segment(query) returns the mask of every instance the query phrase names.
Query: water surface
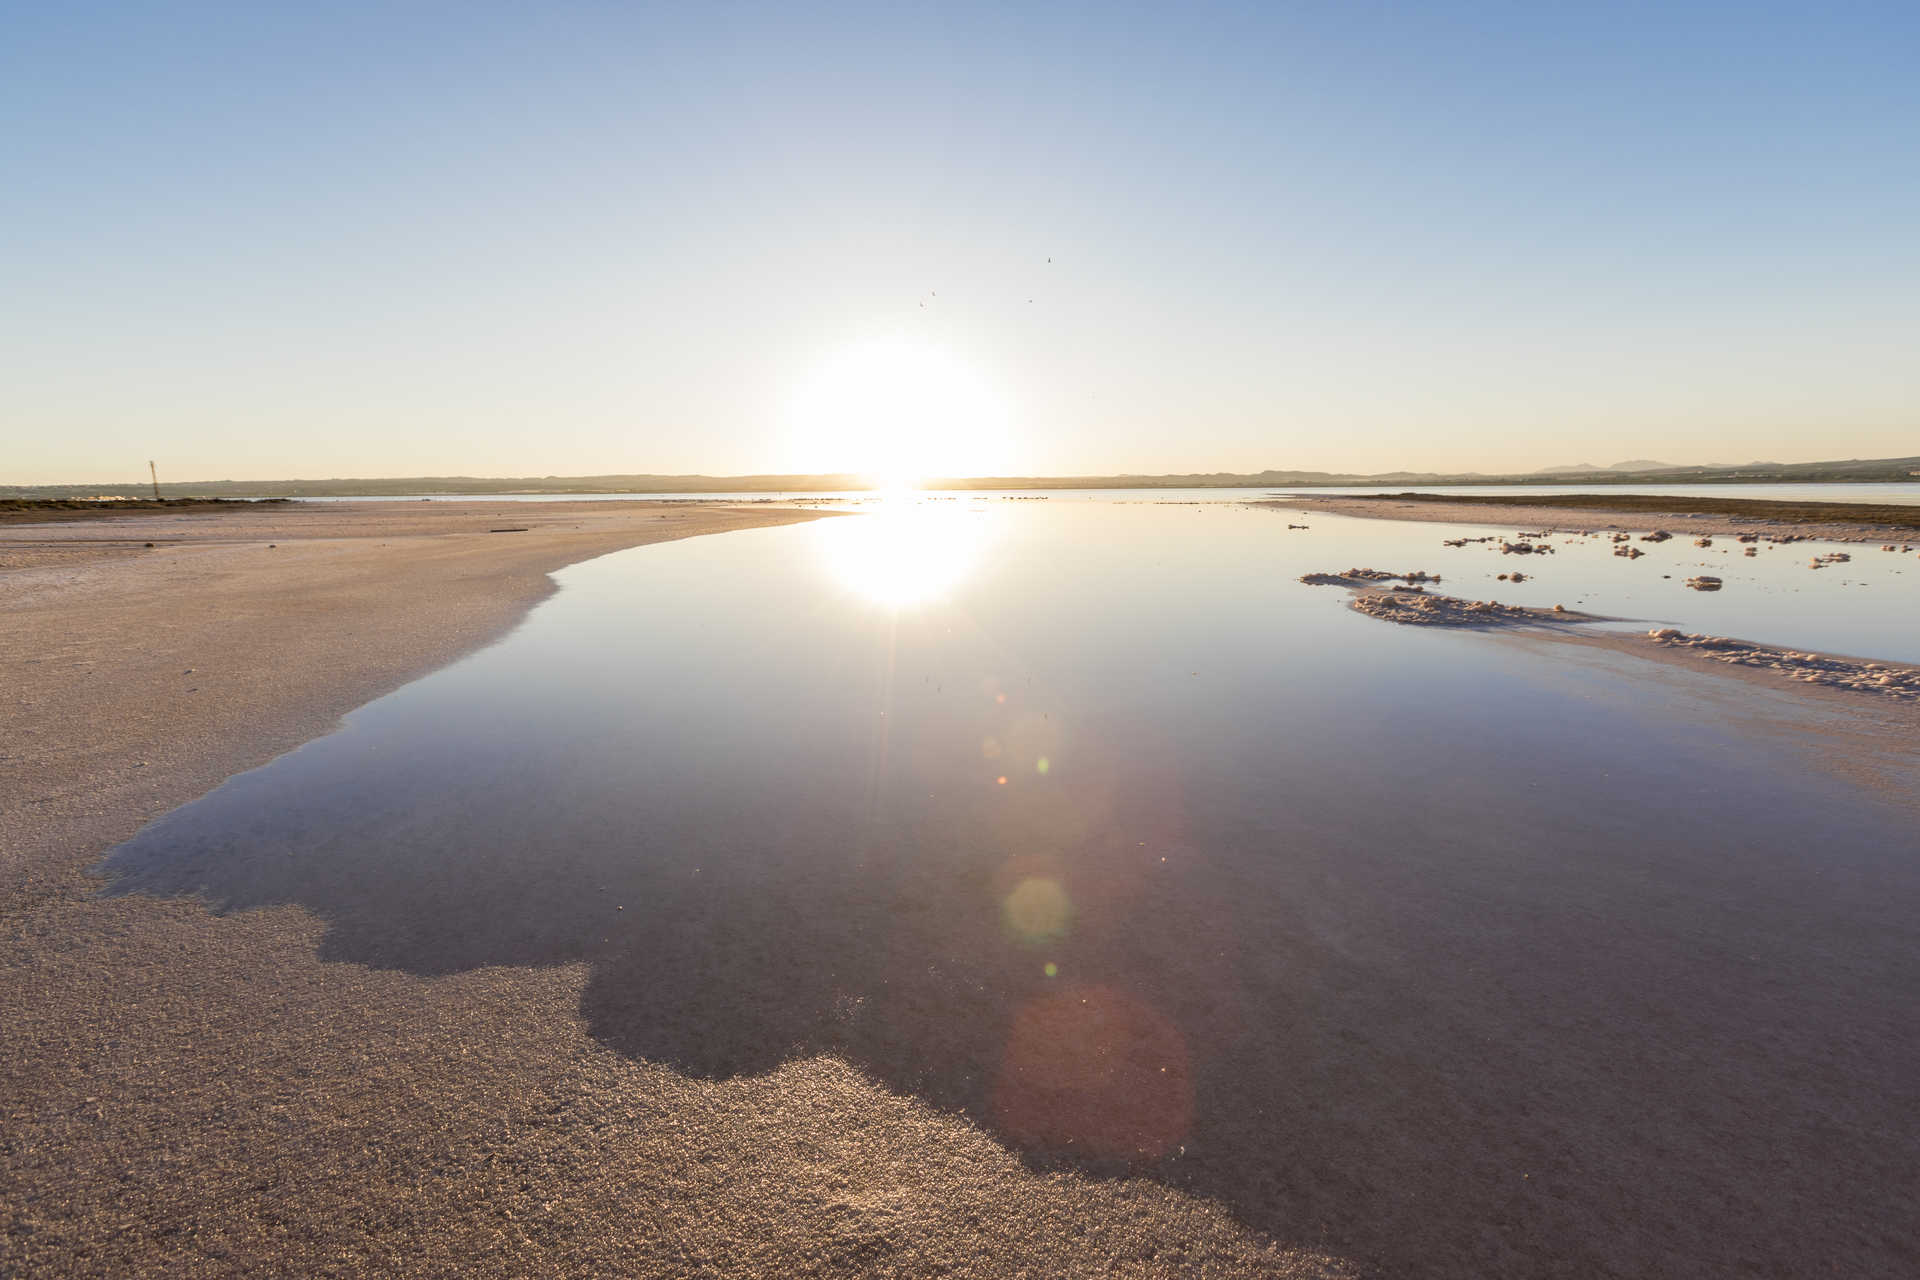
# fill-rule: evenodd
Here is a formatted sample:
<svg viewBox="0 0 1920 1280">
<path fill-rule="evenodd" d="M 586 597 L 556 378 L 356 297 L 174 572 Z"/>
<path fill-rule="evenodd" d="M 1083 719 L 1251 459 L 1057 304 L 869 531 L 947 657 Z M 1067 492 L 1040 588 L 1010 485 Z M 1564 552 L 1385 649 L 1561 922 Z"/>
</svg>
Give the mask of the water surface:
<svg viewBox="0 0 1920 1280">
<path fill-rule="evenodd" d="M 931 495 L 943 498 L 985 497 L 999 499 L 1116 502 L 1239 502 L 1281 493 L 1328 496 L 1423 490 L 1465 495 L 1641 494 L 1920 505 L 1920 481 L 1910 482 L 1727 484 L 1446 485 L 1386 484 L 1302 488 L 1242 487 L 1086 489 L 942 490 Z M 542 502 L 589 501 L 826 501 L 860 503 L 879 502 L 883 496 L 872 490 L 812 491 L 748 491 L 722 492 L 542 493 L 306 496 L 297 500 L 324 502 L 513 501 Z"/>
<path fill-rule="evenodd" d="M 841 1054 L 889 1088 L 971 1116 L 1038 1164 L 1157 1177 L 1222 1201 L 1255 1230 L 1377 1261 L 1389 1273 L 1653 1274 L 1679 1270 L 1886 1271 L 1920 1242 L 1910 1193 L 1920 1111 L 1920 858 L 1911 816 L 1732 719 L 1710 680 L 1606 656 L 1577 660 L 1487 635 L 1395 628 L 1344 610 L 1342 592 L 1299 585 L 1299 573 L 1385 559 L 1489 577 L 1519 558 L 1439 546 L 1447 527 L 1336 520 L 1253 508 L 970 502 L 641 547 L 561 571 L 561 592 L 504 641 L 353 713 L 342 728 L 157 821 L 109 858 L 117 892 L 200 893 L 219 911 L 295 902 L 327 921 L 326 957 L 432 975 L 487 965 L 588 964 L 584 1017 L 610 1047 L 706 1079 L 765 1071 L 800 1053 Z M 1660 581 L 1571 547 L 1536 568 L 1594 596 Z M 1675 610 L 1723 608 L 1676 588 Z"/>
<path fill-rule="evenodd" d="M 1920 481 L 1836 483 L 1627 483 L 1594 481 L 1582 484 L 1502 485 L 1454 485 L 1386 484 L 1274 490 L 1307 495 L 1373 494 L 1409 491 L 1431 491 L 1449 495 L 1512 496 L 1563 496 L 1581 494 L 1616 496 L 1635 494 L 1659 496 L 1872 503 L 1895 505 L 1920 505 Z"/>
<path fill-rule="evenodd" d="M 1741 544 L 1733 537 L 1692 533 L 1683 517 L 1663 521 L 1674 537 L 1657 544 L 1634 537 L 1618 545 L 1605 530 L 1559 531 L 1526 543 L 1551 548 L 1551 554 L 1504 554 L 1501 547 L 1522 532 L 1538 534 L 1556 527 L 1528 512 L 1507 526 L 1409 522 L 1281 512 L 1286 524 L 1308 524 L 1285 550 L 1286 562 L 1328 571 L 1367 566 L 1395 572 L 1416 568 L 1441 575 L 1440 592 L 1550 609 L 1554 604 L 1632 621 L 1634 630 L 1658 624 L 1789 647 L 1920 664 L 1920 537 L 1885 552 L 1881 543 L 1805 542 Z M 1722 579 L 1718 592 L 1689 589 L 1688 580 L 1705 575 Z M 1815 568 L 1813 561 L 1836 554 L 1850 558 Z M 1643 553 L 1631 559 L 1614 554 L 1622 544 Z"/>
</svg>

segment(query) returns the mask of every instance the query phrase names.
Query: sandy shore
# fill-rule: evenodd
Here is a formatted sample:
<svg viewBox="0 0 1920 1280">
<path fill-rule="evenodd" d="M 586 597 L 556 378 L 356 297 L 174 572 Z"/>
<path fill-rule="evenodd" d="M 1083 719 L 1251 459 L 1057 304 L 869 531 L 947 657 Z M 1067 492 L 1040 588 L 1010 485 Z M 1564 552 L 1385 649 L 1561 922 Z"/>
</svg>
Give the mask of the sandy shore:
<svg viewBox="0 0 1920 1280">
<path fill-rule="evenodd" d="M 1662 529 L 1699 536 L 1756 532 L 1772 537 L 1883 544 L 1889 542 L 1920 546 L 1920 531 L 1871 523 L 1807 522 L 1704 513 L 1643 512 L 1604 508 L 1537 508 L 1497 503 L 1444 503 L 1395 498 L 1363 498 L 1344 494 L 1268 499 L 1251 505 L 1362 518 L 1459 524 L 1515 530 L 1552 531 L 1612 530 L 1640 532 Z"/>
<path fill-rule="evenodd" d="M 436 980 L 316 960 L 321 922 L 293 907 L 214 917 L 195 901 L 98 896 L 88 867 L 147 820 L 330 728 L 339 715 L 500 635 L 553 589 L 547 571 L 619 547 L 813 517 L 774 507 L 483 503 L 324 504 L 0 528 L 0 651 L 7 667 L 0 828 L 0 1116 L 0 1275 L 1065 1274 L 1339 1274 L 1333 1263 L 1253 1238 L 1216 1206 L 1155 1183 L 1036 1173 L 969 1124 L 883 1090 L 834 1060 L 800 1060 L 763 1077 L 699 1082 L 616 1054 L 590 1037 L 579 1014 L 585 967 L 482 970 Z"/>
</svg>

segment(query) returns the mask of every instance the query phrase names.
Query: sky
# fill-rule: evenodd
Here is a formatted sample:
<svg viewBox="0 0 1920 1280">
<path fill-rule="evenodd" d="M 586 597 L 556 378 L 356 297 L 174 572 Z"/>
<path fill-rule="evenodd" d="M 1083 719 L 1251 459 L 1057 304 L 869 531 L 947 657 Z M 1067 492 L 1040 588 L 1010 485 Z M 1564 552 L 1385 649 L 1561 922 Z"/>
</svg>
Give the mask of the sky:
<svg viewBox="0 0 1920 1280">
<path fill-rule="evenodd" d="M 1498 471 L 1633 458 L 1728 463 L 1920 454 L 1920 4 L 1622 3 L 824 5 L 75 3 L 0 5 L 0 485 L 140 479 L 153 458 L 165 479 L 838 471 L 1094 474 L 1280 469 Z"/>
</svg>

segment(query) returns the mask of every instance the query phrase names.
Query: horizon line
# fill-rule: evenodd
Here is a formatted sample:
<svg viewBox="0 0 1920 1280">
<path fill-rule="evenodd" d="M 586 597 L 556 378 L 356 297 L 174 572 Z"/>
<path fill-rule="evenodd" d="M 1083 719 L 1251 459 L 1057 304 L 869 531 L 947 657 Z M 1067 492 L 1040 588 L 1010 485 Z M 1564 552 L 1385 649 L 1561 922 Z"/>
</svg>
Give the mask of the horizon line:
<svg viewBox="0 0 1920 1280">
<path fill-rule="evenodd" d="M 1119 472 L 1060 475 L 970 475 L 925 477 L 915 481 L 914 489 L 1149 487 L 1253 487 L 1270 484 L 1355 484 L 1421 482 L 1517 482 L 1564 476 L 1584 482 L 1610 482 L 1681 473 L 1700 473 L 1733 479 L 1763 480 L 1784 473 L 1840 468 L 1889 474 L 1863 475 L 1858 479 L 1920 480 L 1920 454 L 1911 457 L 1830 459 L 1791 463 L 1774 462 L 1682 464 L 1652 462 L 1639 468 L 1603 467 L 1581 464 L 1507 472 L 1410 470 L 1359 472 L 1274 468 L 1257 471 Z M 430 485 L 445 489 L 452 484 L 515 485 L 533 491 L 568 486 L 583 492 L 773 490 L 777 491 L 876 490 L 891 487 L 878 475 L 852 472 L 796 473 L 757 472 L 726 475 L 695 473 L 604 472 L 594 474 L 494 476 L 460 474 L 254 479 L 203 479 L 159 482 L 158 489 L 176 491 L 193 488 L 319 488 Z M 0 484 L 0 492 L 91 488 L 103 491 L 150 488 L 152 480 L 58 481 L 29 484 Z"/>
</svg>

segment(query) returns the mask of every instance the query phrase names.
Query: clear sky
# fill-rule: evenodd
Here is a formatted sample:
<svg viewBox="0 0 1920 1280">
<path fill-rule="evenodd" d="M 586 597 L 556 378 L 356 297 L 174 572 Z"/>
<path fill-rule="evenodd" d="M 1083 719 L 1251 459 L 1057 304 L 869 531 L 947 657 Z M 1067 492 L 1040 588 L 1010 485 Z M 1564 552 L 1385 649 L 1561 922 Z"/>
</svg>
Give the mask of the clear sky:
<svg viewBox="0 0 1920 1280">
<path fill-rule="evenodd" d="M 1920 453 L 1920 3 L 1334 3 L 1243 6 L 436 4 L 91 4 L 0 5 L 0 484 L 130 479 L 157 457 L 165 479 L 821 470 L 889 466 L 1050 474 L 1280 468 L 1497 470 L 1629 458 L 1733 462 Z"/>
</svg>

